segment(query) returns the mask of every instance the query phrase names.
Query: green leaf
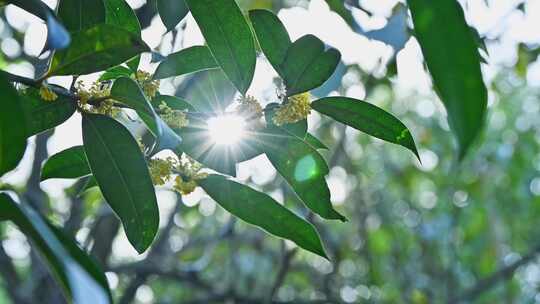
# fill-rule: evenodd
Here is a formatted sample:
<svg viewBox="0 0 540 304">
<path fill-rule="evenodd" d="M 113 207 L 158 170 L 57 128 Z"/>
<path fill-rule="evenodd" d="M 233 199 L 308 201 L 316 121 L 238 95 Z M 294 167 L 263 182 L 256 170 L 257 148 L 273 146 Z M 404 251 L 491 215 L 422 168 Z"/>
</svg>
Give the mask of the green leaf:
<svg viewBox="0 0 540 304">
<path fill-rule="evenodd" d="M 61 124 L 70 118 L 76 112 L 76 104 L 70 99 L 64 96 L 60 96 L 53 102 L 42 100 L 39 94 L 39 90 L 32 88 L 27 88 L 24 95 L 21 95 L 21 106 L 26 122 L 26 136 L 29 137 L 53 128 Z"/>
<path fill-rule="evenodd" d="M 181 144 L 181 138 L 157 115 L 152 106 L 142 91 L 139 85 L 132 78 L 122 77 L 116 80 L 111 90 L 111 97 L 116 100 L 125 104 L 134 109 L 157 140 L 157 145 L 155 149 L 155 152 L 165 149 L 169 149 L 173 150 Z"/>
<path fill-rule="evenodd" d="M 49 222 L 46 222 L 48 226 L 57 238 L 62 244 L 65 248 L 70 256 L 80 264 L 81 266 L 93 280 L 101 286 L 107 294 L 108 298 L 108 303 L 113 303 L 112 296 L 107 279 L 103 270 L 101 270 L 96 261 L 83 250 L 79 245 L 76 240 L 71 237 L 67 235 L 59 228 L 53 225 Z"/>
<path fill-rule="evenodd" d="M 15 203 L 7 194 L 0 194 L 0 220 L 11 220 L 32 242 L 38 249 L 48 263 L 55 277 L 63 288 L 66 294 L 72 299 L 74 303 L 86 304 L 105 303 L 112 303 L 111 297 L 107 282 L 104 275 L 83 251 L 71 240 L 64 236 L 41 216 L 29 206 Z"/>
<path fill-rule="evenodd" d="M 194 112 L 195 110 L 193 106 L 190 103 L 183 99 L 175 96 L 165 95 L 158 95 L 154 98 L 153 98 L 151 102 L 155 109 L 158 109 L 162 102 L 163 103 L 164 103 L 173 110 L 187 111 Z"/>
<path fill-rule="evenodd" d="M 248 223 L 259 227 L 273 235 L 290 240 L 305 249 L 322 257 L 327 258 L 321 243 L 318 233 L 312 225 L 278 203 L 269 196 L 265 194 L 252 189 L 251 188 L 218 175 L 211 175 L 205 179 L 198 182 L 207 193 L 211 197 L 226 210 Z"/>
<path fill-rule="evenodd" d="M 275 14 L 267 10 L 258 9 L 249 11 L 249 16 L 256 34 L 259 43 L 264 54 L 279 75 L 283 75 L 281 69 L 281 65 L 285 59 L 287 51 L 291 44 L 291 40 L 287 31 L 283 24 Z"/>
<path fill-rule="evenodd" d="M 83 146 L 74 146 L 51 156 L 45 163 L 42 170 L 41 179 L 43 181 L 52 178 L 79 178 L 91 174 L 91 173 Z"/>
<path fill-rule="evenodd" d="M 235 88 L 221 69 L 216 69 L 212 70 L 208 70 L 196 73 L 187 83 L 187 88 L 180 88 L 178 95 L 188 101 L 197 111 L 204 112 L 216 112 L 220 113 L 225 112 L 227 108 L 233 101 L 236 92 Z"/>
<path fill-rule="evenodd" d="M 141 53 L 149 50 L 148 46 L 136 35 L 129 32 L 121 28 L 105 24 L 102 24 L 79 32 L 73 33 L 71 46 L 64 50 L 55 53 L 49 75 L 83 75 L 104 70 L 120 64 Z"/>
<path fill-rule="evenodd" d="M 327 97 L 312 102 L 311 106 L 313 109 L 338 121 L 377 138 L 403 146 L 409 149 L 419 158 L 416 146 L 413 138 L 407 127 L 398 119 L 389 113 L 369 103 L 355 99 L 343 97 Z"/>
<path fill-rule="evenodd" d="M 215 143 L 208 131 L 208 126 L 207 122 L 210 118 L 209 116 L 197 114 L 188 114 L 189 123 L 188 127 L 177 130 L 183 139 L 182 144 L 179 149 L 206 166 L 218 172 L 232 176 L 236 176 L 236 164 L 262 154 L 256 143 L 258 139 L 249 137 L 243 139 L 234 145 L 220 145 Z"/>
<path fill-rule="evenodd" d="M 98 81 L 101 81 L 114 80 L 121 77 L 129 77 L 133 74 L 132 70 L 126 67 L 122 66 L 115 66 L 105 71 L 100 77 Z"/>
<path fill-rule="evenodd" d="M 169 55 L 158 66 L 154 75 L 154 79 L 160 79 L 187 74 L 203 70 L 220 68 L 219 67 L 207 46 L 193 46 Z"/>
<path fill-rule="evenodd" d="M 206 124 L 195 123 L 194 119 L 190 118 L 188 127 L 183 128 L 178 131 L 183 140 L 181 146 L 177 150 L 185 153 L 205 166 L 217 172 L 232 176 L 236 176 L 236 153 L 229 146 L 223 145 L 216 145 L 212 139 L 206 128 Z"/>
<path fill-rule="evenodd" d="M 9 171 L 13 170 L 18 164 L 22 158 L 26 149 L 27 141 L 27 131 L 24 123 L 25 119 L 24 113 L 21 106 L 21 101 L 15 89 L 8 82 L 3 75 L 0 74 L 0 91 L 2 95 L 0 98 L 2 106 L 0 113 L 0 176 Z"/>
<path fill-rule="evenodd" d="M 320 149 L 323 150 L 328 150 L 328 147 L 317 138 L 313 135 L 311 133 L 307 133 L 305 138 L 305 142 L 307 143 L 312 147 L 318 150 Z"/>
<path fill-rule="evenodd" d="M 121 28 L 134 34 L 139 38 L 141 31 L 141 27 L 137 17 L 135 13 L 128 4 L 125 0 L 104 0 L 106 14 L 105 19 L 106 24 L 112 25 Z"/>
<path fill-rule="evenodd" d="M 297 122 L 284 125 L 280 127 L 285 130 L 289 133 L 301 139 L 304 139 L 306 135 L 308 127 L 307 120 L 308 119 L 304 119 Z"/>
<path fill-rule="evenodd" d="M 184 0 L 157 0 L 157 7 L 159 15 L 162 21 L 166 27 L 168 32 L 169 31 L 173 30 L 184 18 L 188 13 L 189 9 Z"/>
<path fill-rule="evenodd" d="M 483 81 L 480 66 L 481 60 L 474 35 L 467 24 L 460 4 L 454 0 L 443 0 L 434 2 L 429 0 L 408 0 L 407 2 L 411 10 L 415 33 L 420 45 L 429 70 L 433 79 L 433 83 L 439 95 L 447 110 L 449 124 L 457 138 L 459 145 L 459 157 L 463 158 L 468 149 L 480 132 L 485 120 L 487 104 L 487 90 Z"/>
<path fill-rule="evenodd" d="M 330 192 L 325 177 L 329 172 L 326 162 L 322 156 L 312 147 L 299 138 L 287 134 L 286 132 L 274 127 L 270 127 L 267 134 L 261 136 L 260 145 L 270 161 L 276 169 L 287 181 L 307 207 L 320 216 L 327 219 L 338 219 L 345 222 L 346 218 L 333 209 L 330 199 Z"/>
<path fill-rule="evenodd" d="M 156 196 L 146 163 L 137 142 L 122 124 L 107 116 L 91 114 L 84 114 L 82 125 L 84 146 L 90 167 L 105 199 L 121 220 L 130 242 L 139 253 L 144 252 L 151 244 L 157 232 L 159 224 L 159 215 Z"/>
<path fill-rule="evenodd" d="M 126 62 L 126 64 L 130 70 L 134 73 L 136 73 L 138 69 L 140 63 L 141 55 L 139 55 L 135 57 Z"/>
<path fill-rule="evenodd" d="M 341 58 L 340 52 L 332 48 L 325 50 L 325 44 L 319 39 L 312 35 L 305 35 L 293 43 L 289 48 L 285 59 L 281 66 L 282 72 L 282 76 L 285 81 L 288 96 L 290 96 L 305 92 L 320 86 L 331 77 L 337 66 Z"/>
<path fill-rule="evenodd" d="M 105 22 L 105 7 L 102 0 L 70 0 L 68 1 L 60 1 L 58 8 L 58 15 L 61 22 L 62 22 L 69 32 L 75 32 L 90 28 L 94 26 Z"/>
<path fill-rule="evenodd" d="M 234 0 L 186 0 L 192 14 L 200 28 L 213 55 L 225 73 L 238 90 L 244 95 L 251 84 L 254 74 L 256 62 L 256 56 L 255 47 L 251 30 L 238 6 Z"/>
</svg>

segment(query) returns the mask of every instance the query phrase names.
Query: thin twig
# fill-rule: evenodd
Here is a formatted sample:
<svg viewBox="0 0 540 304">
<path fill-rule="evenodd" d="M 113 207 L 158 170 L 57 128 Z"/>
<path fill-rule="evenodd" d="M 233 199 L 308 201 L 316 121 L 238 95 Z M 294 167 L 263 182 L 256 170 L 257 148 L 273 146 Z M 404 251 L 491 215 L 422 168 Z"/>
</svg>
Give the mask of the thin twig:
<svg viewBox="0 0 540 304">
<path fill-rule="evenodd" d="M 290 250 L 285 250 L 282 257 L 280 268 L 276 277 L 273 285 L 269 294 L 267 303 L 271 303 L 274 297 L 284 282 L 292 261 L 297 252 L 297 248 L 294 248 Z"/>
<path fill-rule="evenodd" d="M 449 303 L 453 304 L 455 303 L 468 302 L 474 300 L 484 292 L 496 286 L 500 282 L 511 278 L 519 267 L 523 266 L 529 263 L 534 259 L 540 254 L 540 245 L 538 245 L 528 253 L 515 262 L 504 267 L 494 273 L 488 277 L 479 281 L 473 286 L 469 289 L 454 298 L 449 300 Z"/>
</svg>

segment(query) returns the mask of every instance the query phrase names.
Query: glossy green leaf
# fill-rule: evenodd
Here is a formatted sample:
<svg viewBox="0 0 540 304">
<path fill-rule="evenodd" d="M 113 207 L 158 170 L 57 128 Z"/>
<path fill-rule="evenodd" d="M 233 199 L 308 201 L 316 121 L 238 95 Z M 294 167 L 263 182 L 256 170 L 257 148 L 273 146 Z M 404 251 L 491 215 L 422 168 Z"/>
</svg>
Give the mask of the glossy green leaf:
<svg viewBox="0 0 540 304">
<path fill-rule="evenodd" d="M 91 173 L 83 146 L 74 146 L 51 156 L 45 163 L 42 170 L 41 179 L 43 181 L 52 178 L 77 178 L 91 174 Z"/>
<path fill-rule="evenodd" d="M 126 64 L 131 71 L 135 73 L 138 69 L 138 67 L 140 64 L 141 55 L 139 55 L 135 57 L 126 62 Z"/>
<path fill-rule="evenodd" d="M 173 110 L 188 111 L 192 112 L 195 111 L 194 107 L 188 102 L 185 100 L 181 98 L 175 96 L 165 95 L 157 95 L 157 96 L 153 98 L 151 102 L 155 109 L 159 109 L 159 106 L 163 103 L 164 103 Z"/>
<path fill-rule="evenodd" d="M 116 100 L 134 109 L 152 133 L 157 138 L 157 146 L 155 152 L 165 149 L 169 149 L 173 150 L 181 144 L 181 138 L 157 115 L 152 106 L 142 91 L 137 82 L 130 78 L 122 77 L 116 80 L 111 90 L 111 97 Z"/>
<path fill-rule="evenodd" d="M 485 119 L 487 104 L 487 90 L 483 81 L 480 65 L 481 60 L 474 35 L 467 24 L 460 4 L 454 0 L 431 1 L 427 0 L 408 0 L 407 2 L 411 10 L 415 33 L 420 45 L 435 87 L 447 110 L 449 124 L 457 138 L 459 145 L 459 157 L 462 158 L 482 129 Z"/>
<path fill-rule="evenodd" d="M 121 28 L 105 24 L 101 24 L 85 30 L 78 32 L 72 34 L 72 43 L 69 48 L 55 53 L 49 75 L 83 75 L 104 70 L 120 64 L 141 53 L 149 50 L 147 45 L 136 35 L 129 32 Z"/>
<path fill-rule="evenodd" d="M 232 176 L 236 176 L 236 164 L 243 161 L 250 159 L 262 153 L 255 143 L 258 140 L 247 137 L 243 139 L 234 145 L 224 145 L 216 144 L 208 131 L 208 121 L 210 117 L 198 114 L 196 115 L 188 114 L 189 126 L 178 131 L 183 138 L 183 142 L 179 149 L 206 166 L 218 172 Z"/>
<path fill-rule="evenodd" d="M 327 219 L 338 219 L 342 221 L 347 220 L 343 216 L 333 209 L 330 199 L 330 192 L 325 177 L 329 172 L 326 162 L 322 156 L 312 147 L 299 138 L 289 135 L 278 128 L 273 127 L 269 129 L 269 133 L 265 136 L 261 136 L 261 148 L 266 154 L 271 163 L 276 169 L 287 181 L 307 207 L 320 216 Z"/>
<path fill-rule="evenodd" d="M 15 89 L 8 82 L 3 75 L 0 74 L 0 92 L 2 92 L 0 99 L 0 103 L 2 106 L 0 113 L 0 176 L 9 171 L 13 170 L 18 164 L 22 158 L 26 149 L 27 130 L 24 122 L 25 118 L 21 105 L 21 101 Z"/>
<path fill-rule="evenodd" d="M 159 215 L 154 187 L 149 174 L 146 162 L 137 142 L 122 124 L 107 116 L 91 114 L 84 114 L 82 124 L 84 145 L 89 164 L 93 174 L 102 192 L 105 199 L 121 220 L 130 242 L 139 253 L 144 252 L 151 244 L 157 232 L 159 223 Z"/>
<path fill-rule="evenodd" d="M 312 147 L 318 150 L 320 149 L 323 150 L 328 150 L 328 147 L 317 138 L 313 135 L 311 133 L 307 133 L 304 141 Z"/>
<path fill-rule="evenodd" d="M 69 32 L 75 32 L 90 28 L 94 26 L 105 22 L 105 8 L 103 0 L 70 0 L 68 1 L 60 1 L 58 8 L 58 15 L 61 22 L 62 22 Z"/>
<path fill-rule="evenodd" d="M 184 0 L 157 0 L 157 7 L 159 15 L 162 21 L 166 27 L 168 32 L 169 31 L 173 30 L 184 18 L 188 13 L 189 9 Z"/>
<path fill-rule="evenodd" d="M 306 135 L 308 127 L 307 120 L 308 119 L 304 119 L 294 123 L 282 125 L 281 128 L 285 130 L 295 136 L 301 139 L 304 139 Z"/>
<path fill-rule="evenodd" d="M 107 294 L 108 302 L 103 303 L 113 303 L 112 295 L 109 286 L 105 273 L 98 265 L 96 261 L 83 250 L 79 245 L 76 240 L 71 237 L 67 235 L 59 228 L 55 226 L 49 222 L 46 222 L 48 226 L 57 238 L 62 244 L 65 248 L 70 256 L 79 263 L 82 268 L 86 271 L 88 275 L 92 277 L 94 281 L 100 285 Z"/>
<path fill-rule="evenodd" d="M 251 30 L 243 14 L 234 0 L 186 0 L 192 14 L 200 28 L 213 55 L 225 73 L 238 90 L 244 95 L 251 84 L 254 74 L 256 62 L 256 56 L 255 47 Z"/>
<path fill-rule="evenodd" d="M 187 81 L 185 88 L 181 87 L 180 86 L 178 95 L 188 101 L 197 111 L 204 112 L 225 112 L 226 108 L 232 103 L 236 92 L 235 88 L 221 69 L 215 69 L 196 73 L 192 78 Z"/>
<path fill-rule="evenodd" d="M 193 46 L 167 56 L 165 60 L 160 63 L 154 75 L 154 79 L 160 79 L 187 74 L 203 70 L 219 68 L 219 67 L 207 46 Z"/>
<path fill-rule="evenodd" d="M 236 176 L 236 152 L 226 145 L 216 145 L 209 134 L 205 123 L 197 124 L 192 117 L 189 122 L 189 126 L 178 131 L 184 141 L 178 149 L 196 160 L 205 166 L 217 172 L 232 176 Z"/>
<path fill-rule="evenodd" d="M 24 95 L 21 95 L 21 107 L 25 117 L 27 137 L 38 134 L 42 132 L 53 128 L 61 124 L 73 116 L 76 110 L 76 104 L 70 99 L 60 95 L 54 102 L 44 101 L 39 95 L 39 90 L 32 88 L 27 88 Z"/>
<path fill-rule="evenodd" d="M 332 48 L 325 50 L 325 44 L 319 39 L 312 35 L 307 35 L 300 38 L 292 44 L 289 48 L 285 59 L 281 66 L 282 74 L 287 90 L 287 95 L 290 96 L 308 91 L 320 86 L 332 76 L 341 58 L 340 52 Z"/>
<path fill-rule="evenodd" d="M 65 291 L 65 294 L 71 298 L 74 303 L 88 304 L 105 303 L 112 303 L 110 293 L 107 282 L 104 275 L 83 251 L 70 239 L 62 235 L 60 231 L 49 223 L 41 216 L 29 206 L 15 203 L 7 194 L 0 194 L 0 220 L 10 220 L 29 238 L 46 260 L 56 278 Z"/>
<path fill-rule="evenodd" d="M 327 258 L 321 243 L 318 233 L 312 225 L 278 203 L 268 195 L 254 190 L 249 187 L 230 180 L 222 176 L 216 175 L 210 175 L 209 177 L 199 182 L 205 191 L 220 205 L 229 212 L 250 224 L 257 226 L 276 236 L 290 240 L 294 242 L 301 247 L 320 256 Z"/>
<path fill-rule="evenodd" d="M 369 103 L 360 100 L 344 97 L 327 97 L 312 102 L 311 107 L 317 111 L 351 127 L 383 140 L 403 146 L 409 149 L 419 158 L 416 146 L 413 138 L 408 128 L 399 120 L 388 112 Z"/>
<path fill-rule="evenodd" d="M 283 75 L 281 69 L 281 65 L 285 59 L 288 49 L 291 44 L 291 40 L 287 31 L 283 24 L 275 14 L 267 10 L 258 9 L 249 11 L 249 16 L 256 34 L 260 46 L 266 57 L 278 74 Z"/>
<path fill-rule="evenodd" d="M 137 17 L 135 13 L 128 4 L 125 0 L 104 0 L 105 8 L 105 20 L 106 24 L 112 25 L 121 28 L 130 32 L 134 34 L 139 38 L 141 31 L 141 27 Z"/>
<path fill-rule="evenodd" d="M 122 77 L 129 77 L 133 74 L 132 70 L 126 67 L 122 66 L 117 66 L 111 68 L 107 70 L 100 76 L 99 81 L 115 80 L 116 79 Z"/>
</svg>

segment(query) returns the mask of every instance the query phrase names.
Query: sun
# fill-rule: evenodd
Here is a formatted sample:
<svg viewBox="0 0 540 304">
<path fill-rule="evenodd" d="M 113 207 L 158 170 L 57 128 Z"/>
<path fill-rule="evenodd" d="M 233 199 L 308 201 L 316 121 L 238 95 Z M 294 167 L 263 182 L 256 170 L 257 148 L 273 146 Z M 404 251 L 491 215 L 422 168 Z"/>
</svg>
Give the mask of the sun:
<svg viewBox="0 0 540 304">
<path fill-rule="evenodd" d="M 209 119 L 207 125 L 209 135 L 212 141 L 217 145 L 232 145 L 236 144 L 243 139 L 246 135 L 245 129 L 246 125 L 246 122 L 244 118 L 238 115 L 232 114 L 223 114 L 225 115 L 216 116 Z"/>
</svg>

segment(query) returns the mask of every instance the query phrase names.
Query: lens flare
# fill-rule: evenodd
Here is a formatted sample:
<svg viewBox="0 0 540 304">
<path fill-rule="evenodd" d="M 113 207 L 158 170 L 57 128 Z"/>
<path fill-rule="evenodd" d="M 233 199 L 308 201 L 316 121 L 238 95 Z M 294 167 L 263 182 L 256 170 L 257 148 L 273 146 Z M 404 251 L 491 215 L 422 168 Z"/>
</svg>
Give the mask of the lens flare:
<svg viewBox="0 0 540 304">
<path fill-rule="evenodd" d="M 233 145 L 237 143 L 244 138 L 246 134 L 245 131 L 246 123 L 244 119 L 240 116 L 232 114 L 225 114 L 225 115 L 213 117 L 208 120 L 208 132 L 212 141 L 218 145 Z"/>
</svg>

